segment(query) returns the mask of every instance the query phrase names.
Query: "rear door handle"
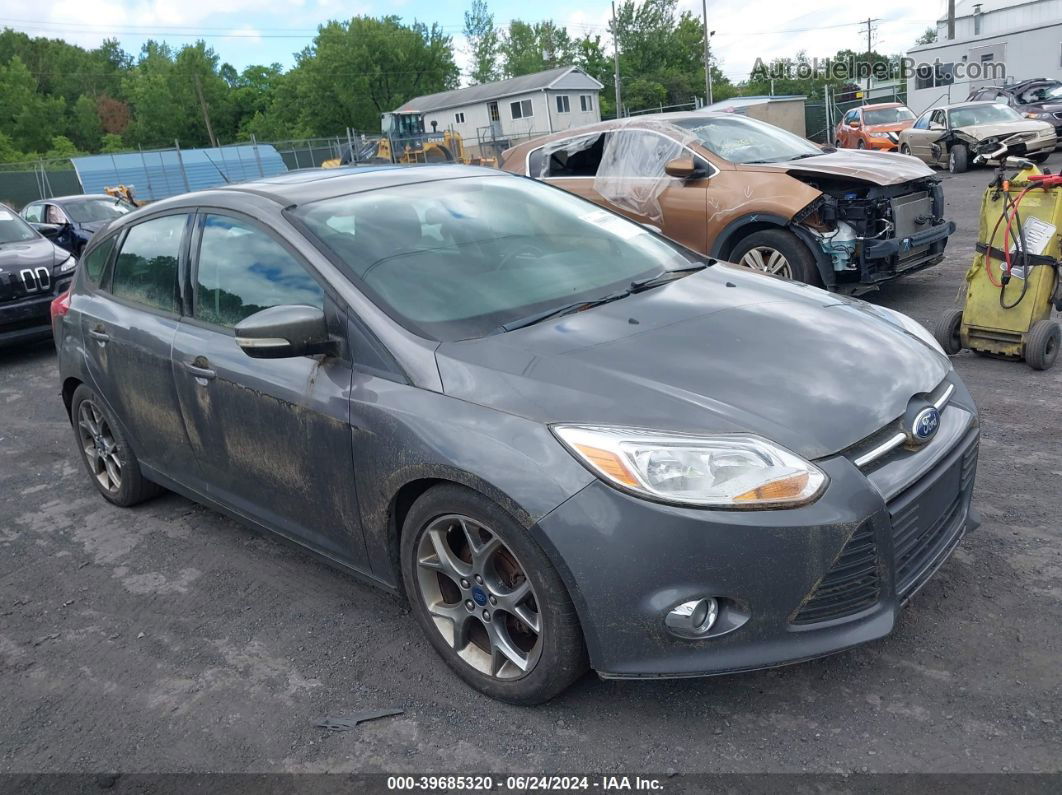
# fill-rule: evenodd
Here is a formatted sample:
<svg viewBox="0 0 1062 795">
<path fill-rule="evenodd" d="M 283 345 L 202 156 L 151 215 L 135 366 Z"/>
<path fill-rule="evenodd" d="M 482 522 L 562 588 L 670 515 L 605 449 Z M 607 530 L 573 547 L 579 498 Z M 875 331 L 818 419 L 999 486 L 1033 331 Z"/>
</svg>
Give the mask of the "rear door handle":
<svg viewBox="0 0 1062 795">
<path fill-rule="evenodd" d="M 184 368 L 202 383 L 215 378 L 216 372 L 209 367 L 209 361 L 204 357 L 200 356 L 191 362 L 184 362 Z"/>
<path fill-rule="evenodd" d="M 101 343 L 106 343 L 110 338 L 109 334 L 106 332 L 105 328 L 102 324 L 98 324 L 93 328 L 88 331 L 89 336 L 94 339 L 95 339 Z"/>
</svg>

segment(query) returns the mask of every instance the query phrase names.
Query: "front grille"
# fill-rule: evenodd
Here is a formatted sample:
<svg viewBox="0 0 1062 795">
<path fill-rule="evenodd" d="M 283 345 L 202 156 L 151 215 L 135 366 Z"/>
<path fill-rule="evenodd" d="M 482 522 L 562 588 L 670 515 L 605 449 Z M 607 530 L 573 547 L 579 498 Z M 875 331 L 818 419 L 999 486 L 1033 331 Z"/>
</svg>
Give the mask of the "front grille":
<svg viewBox="0 0 1062 795">
<path fill-rule="evenodd" d="M 965 522 L 965 513 L 976 469 L 977 447 L 976 442 L 969 446 L 960 459 L 949 461 L 942 470 L 933 473 L 889 503 L 893 529 L 893 555 L 896 593 L 902 600 L 914 592 L 933 572 L 941 560 L 954 548 L 962 534 Z"/>
<path fill-rule="evenodd" d="M 865 521 L 849 539 L 825 576 L 819 581 L 791 620 L 792 624 L 810 624 L 853 615 L 874 605 L 880 597 L 880 579 L 877 547 L 871 522 Z"/>
</svg>

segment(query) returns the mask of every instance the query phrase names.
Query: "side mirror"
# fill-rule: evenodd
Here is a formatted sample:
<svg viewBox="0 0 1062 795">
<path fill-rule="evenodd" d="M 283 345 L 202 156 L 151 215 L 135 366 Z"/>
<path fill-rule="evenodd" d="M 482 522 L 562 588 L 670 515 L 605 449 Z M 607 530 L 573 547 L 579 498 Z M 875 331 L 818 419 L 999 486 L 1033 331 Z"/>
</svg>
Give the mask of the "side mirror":
<svg viewBox="0 0 1062 795">
<path fill-rule="evenodd" d="M 671 160 L 665 166 L 665 173 L 670 176 L 684 180 L 699 179 L 705 177 L 707 173 L 706 168 L 692 157 L 684 157 Z"/>
<path fill-rule="evenodd" d="M 850 128 L 854 129 L 858 129 L 862 127 L 861 121 L 857 120 L 853 120 L 848 123 Z"/>
<path fill-rule="evenodd" d="M 53 239 L 57 237 L 61 234 L 65 227 L 61 224 L 46 223 L 40 222 L 36 222 L 31 224 L 40 234 L 49 239 Z"/>
<path fill-rule="evenodd" d="M 305 305 L 281 305 L 262 310 L 246 318 L 235 327 L 235 342 L 249 357 L 264 359 L 289 358 L 321 353 L 330 353 L 333 348 L 323 310 Z"/>
</svg>

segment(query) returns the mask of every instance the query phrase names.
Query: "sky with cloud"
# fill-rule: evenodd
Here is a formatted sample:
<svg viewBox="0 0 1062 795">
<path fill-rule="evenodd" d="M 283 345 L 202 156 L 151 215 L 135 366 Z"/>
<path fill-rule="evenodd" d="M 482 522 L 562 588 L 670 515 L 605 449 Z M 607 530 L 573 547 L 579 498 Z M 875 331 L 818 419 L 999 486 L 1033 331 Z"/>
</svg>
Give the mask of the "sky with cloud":
<svg viewBox="0 0 1062 795">
<path fill-rule="evenodd" d="M 177 45 L 203 37 L 223 59 L 241 69 L 248 64 L 278 62 L 289 67 L 295 54 L 310 43 L 318 25 L 330 19 L 342 19 L 359 14 L 378 16 L 395 14 L 408 21 L 438 22 L 454 40 L 458 63 L 464 68 L 467 63 L 462 35 L 464 3 L 421 0 L 272 0 L 56 0 L 43 6 L 40 15 L 32 14 L 33 6 L 11 0 L 0 0 L 0 24 L 37 35 L 59 38 L 86 46 L 96 46 L 104 37 L 118 38 L 126 50 L 136 54 L 145 40 L 153 37 Z M 945 0 L 899 0 L 868 12 L 866 7 L 841 0 L 824 0 L 813 8 L 785 0 L 708 0 L 709 26 L 715 32 L 712 42 L 722 69 L 733 81 L 745 77 L 759 56 L 765 61 L 805 50 L 809 56 L 825 57 L 844 47 L 866 49 L 866 13 L 879 19 L 873 24 L 875 50 L 890 53 L 904 52 L 945 9 Z M 596 33 L 607 39 L 609 0 L 541 0 L 532 6 L 516 0 L 487 0 L 499 26 L 516 17 L 530 21 L 549 18 L 566 25 L 573 36 Z M 701 0 L 680 0 L 680 7 L 701 15 Z"/>
</svg>

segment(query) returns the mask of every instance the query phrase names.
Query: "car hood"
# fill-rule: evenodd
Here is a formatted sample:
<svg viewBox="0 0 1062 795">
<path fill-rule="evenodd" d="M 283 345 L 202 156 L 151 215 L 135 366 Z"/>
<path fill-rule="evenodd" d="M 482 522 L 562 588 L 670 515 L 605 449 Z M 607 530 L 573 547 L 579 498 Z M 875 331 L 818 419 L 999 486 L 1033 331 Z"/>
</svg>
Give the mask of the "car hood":
<svg viewBox="0 0 1062 795">
<path fill-rule="evenodd" d="M 1023 132 L 1039 132 L 1049 130 L 1054 132 L 1054 126 L 1045 121 L 1022 120 L 981 124 L 957 128 L 961 132 L 980 140 L 998 136 L 1005 136 Z"/>
<path fill-rule="evenodd" d="M 869 125 L 864 128 L 867 132 L 899 132 L 912 126 L 914 120 L 874 125 Z"/>
<path fill-rule="evenodd" d="M 99 231 L 107 226 L 111 222 L 107 221 L 93 221 L 91 222 L 81 222 L 76 225 L 81 229 L 91 234 Z"/>
<path fill-rule="evenodd" d="M 558 422 L 614 425 L 693 433 L 756 433 L 807 457 L 818 458 L 846 449 L 902 415 L 913 395 L 932 391 L 950 371 L 948 359 L 880 315 L 869 304 L 726 265 L 718 265 L 662 287 L 575 314 L 511 332 L 438 346 L 437 359 L 445 393 L 465 400 L 546 423 Z"/>
<path fill-rule="evenodd" d="M 0 243 L 0 271 L 10 272 L 29 267 L 51 267 L 58 263 L 56 246 L 42 236 L 31 240 L 7 243 Z M 63 258 L 70 255 L 66 252 L 63 252 Z"/>
<path fill-rule="evenodd" d="M 800 160 L 777 163 L 743 165 L 738 167 L 743 170 L 770 171 L 816 175 L 823 175 L 854 178 L 880 186 L 895 185 L 932 176 L 934 171 L 917 159 L 895 153 L 840 149 L 835 151 Z"/>
</svg>

